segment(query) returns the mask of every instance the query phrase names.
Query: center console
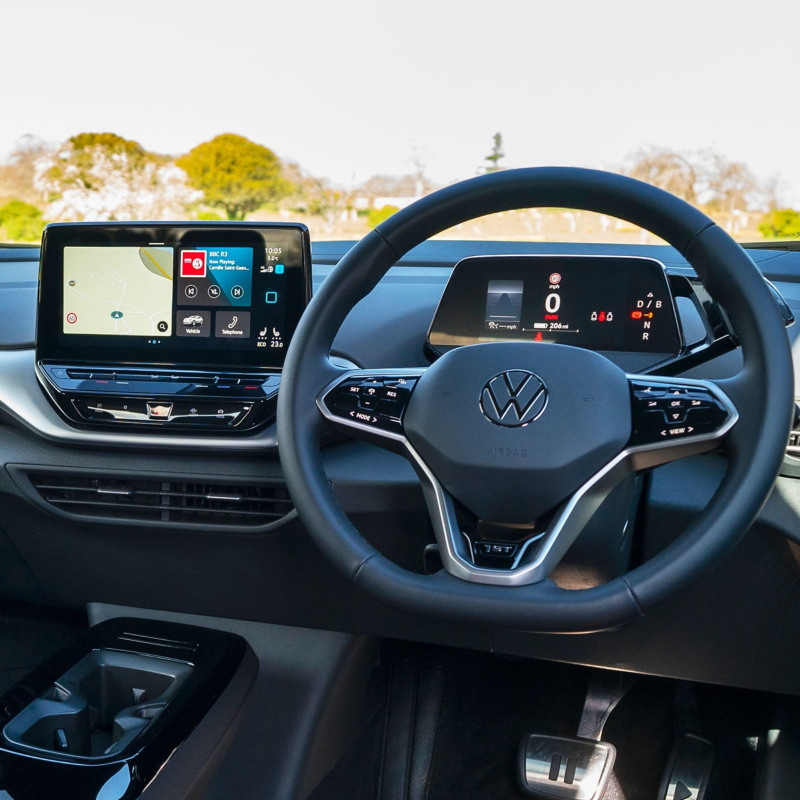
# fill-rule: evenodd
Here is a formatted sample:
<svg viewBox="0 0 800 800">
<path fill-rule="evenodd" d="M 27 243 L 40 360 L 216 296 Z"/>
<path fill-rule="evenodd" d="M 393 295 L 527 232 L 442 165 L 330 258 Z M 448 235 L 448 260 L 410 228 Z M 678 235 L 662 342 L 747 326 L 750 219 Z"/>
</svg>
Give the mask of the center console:
<svg viewBox="0 0 800 800">
<path fill-rule="evenodd" d="M 175 623 L 118 617 L 89 629 L 81 639 L 40 666 L 0 698 L 0 785 L 4 795 L 20 800 L 49 797 L 78 798 L 135 798 L 149 785 L 211 710 L 243 667 L 248 649 L 244 639 L 231 633 Z"/>
<path fill-rule="evenodd" d="M 282 365 L 288 344 L 311 294 L 310 242 L 307 229 L 296 223 L 69 223 L 49 225 L 43 235 L 37 327 L 36 363 L 39 381 L 56 408 L 75 427 L 172 431 L 198 430 L 233 435 L 250 432 L 274 420 Z"/>
</svg>

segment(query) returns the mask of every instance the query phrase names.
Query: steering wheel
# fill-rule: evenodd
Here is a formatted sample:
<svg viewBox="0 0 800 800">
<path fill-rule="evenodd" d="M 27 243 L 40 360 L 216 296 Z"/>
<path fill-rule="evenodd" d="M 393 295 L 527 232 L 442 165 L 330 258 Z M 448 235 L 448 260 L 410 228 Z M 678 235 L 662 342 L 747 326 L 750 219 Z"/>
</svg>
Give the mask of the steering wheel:
<svg viewBox="0 0 800 800">
<path fill-rule="evenodd" d="M 718 563 L 747 531 L 770 492 L 783 459 L 793 413 L 793 364 L 783 320 L 764 278 L 743 249 L 702 212 L 662 190 L 622 176 L 570 167 L 509 170 L 474 178 L 429 195 L 393 215 L 351 249 L 325 280 L 306 310 L 287 352 L 278 405 L 278 440 L 284 475 L 301 520 L 324 554 L 351 581 L 386 605 L 414 614 L 509 629 L 558 632 L 596 631 L 626 624 Z M 329 358 L 334 337 L 348 314 L 404 253 L 437 233 L 462 222 L 494 212 L 541 206 L 585 209 L 617 217 L 653 232 L 680 251 L 727 313 L 742 348 L 743 368 L 733 379 L 709 381 L 629 375 L 599 353 L 563 345 L 528 342 L 485 343 L 454 348 L 426 369 L 341 370 Z M 726 452 L 729 467 L 714 497 L 682 535 L 652 559 L 604 585 L 578 590 L 560 589 L 548 576 L 611 490 L 629 475 L 712 449 Z M 323 469 L 319 438 L 330 426 L 407 456 L 420 478 L 444 568 L 431 576 L 410 572 L 391 562 L 365 541 L 338 506 Z M 518 526 L 528 538 L 506 553 L 512 566 L 501 569 L 476 564 L 475 541 L 461 522 L 463 508 L 492 526 Z M 646 415 L 657 398 L 675 398 L 693 407 L 690 423 L 667 434 Z M 372 396 L 389 412 L 372 411 Z"/>
</svg>

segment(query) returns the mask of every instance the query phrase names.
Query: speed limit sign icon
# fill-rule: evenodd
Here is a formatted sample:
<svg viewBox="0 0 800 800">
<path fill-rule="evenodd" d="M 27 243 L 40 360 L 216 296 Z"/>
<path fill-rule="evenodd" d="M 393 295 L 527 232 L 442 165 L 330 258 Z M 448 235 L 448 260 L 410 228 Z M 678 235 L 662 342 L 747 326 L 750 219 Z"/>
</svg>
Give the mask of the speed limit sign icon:
<svg viewBox="0 0 800 800">
<path fill-rule="evenodd" d="M 69 324 L 73 324 L 77 322 L 77 315 L 74 313 L 70 312 L 69 314 L 68 312 L 66 319 Z"/>
</svg>

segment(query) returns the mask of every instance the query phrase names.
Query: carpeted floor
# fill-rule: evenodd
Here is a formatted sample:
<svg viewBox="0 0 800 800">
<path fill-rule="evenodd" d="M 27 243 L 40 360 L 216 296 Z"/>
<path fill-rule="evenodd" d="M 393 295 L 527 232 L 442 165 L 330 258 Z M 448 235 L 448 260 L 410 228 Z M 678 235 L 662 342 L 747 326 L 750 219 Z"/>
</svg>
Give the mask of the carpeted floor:
<svg viewBox="0 0 800 800">
<path fill-rule="evenodd" d="M 589 683 L 596 671 L 578 666 L 511 658 L 419 645 L 386 642 L 382 656 L 384 702 L 349 753 L 313 793 L 312 800 L 465 800 L 521 800 L 528 796 L 518 787 L 518 746 L 527 733 L 575 736 Z M 608 719 L 603 738 L 618 748 L 614 775 L 603 800 L 656 800 L 663 773 L 679 731 L 686 728 L 686 716 L 676 710 L 676 682 L 641 675 Z M 753 738 L 758 736 L 770 696 L 720 687 L 687 686 L 693 701 L 692 731 L 711 740 L 715 748 L 715 766 L 705 800 L 751 800 L 757 763 Z M 438 705 L 422 698 L 430 669 L 444 674 L 444 690 Z M 409 742 L 405 749 L 396 742 L 405 736 Z M 426 752 L 432 753 L 430 767 L 425 767 Z M 403 682 L 397 680 L 398 665 L 402 665 Z M 435 710 L 438 723 L 431 725 L 430 719 Z M 420 714 L 425 714 L 425 725 L 418 724 Z"/>
</svg>

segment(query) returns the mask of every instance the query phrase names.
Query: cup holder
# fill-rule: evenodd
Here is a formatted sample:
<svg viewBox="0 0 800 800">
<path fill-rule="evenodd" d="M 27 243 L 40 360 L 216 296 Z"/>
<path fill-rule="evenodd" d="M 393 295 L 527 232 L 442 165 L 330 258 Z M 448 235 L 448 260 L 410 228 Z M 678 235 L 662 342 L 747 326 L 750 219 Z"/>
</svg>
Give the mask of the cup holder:
<svg viewBox="0 0 800 800">
<path fill-rule="evenodd" d="M 6 741 L 18 747 L 84 759 L 94 759 L 119 754 L 157 718 L 193 672 L 193 667 L 187 663 L 149 656 L 99 649 L 88 654 L 7 724 L 2 732 Z"/>
</svg>

